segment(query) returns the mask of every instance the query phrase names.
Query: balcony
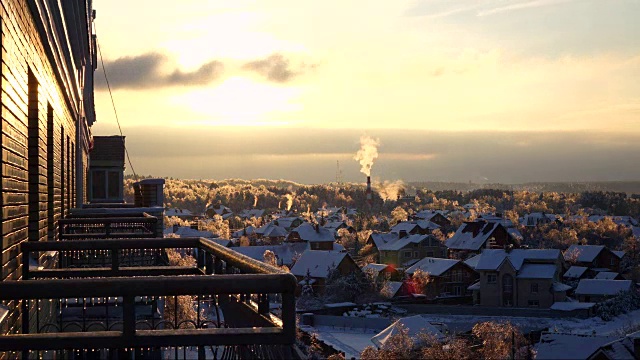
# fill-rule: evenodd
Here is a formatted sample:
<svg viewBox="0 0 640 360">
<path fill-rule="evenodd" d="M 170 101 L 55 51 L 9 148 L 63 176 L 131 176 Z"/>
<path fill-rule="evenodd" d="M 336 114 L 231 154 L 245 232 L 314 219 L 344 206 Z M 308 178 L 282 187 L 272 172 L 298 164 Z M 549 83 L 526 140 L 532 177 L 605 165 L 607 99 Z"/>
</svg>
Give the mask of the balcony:
<svg viewBox="0 0 640 360">
<path fill-rule="evenodd" d="M 20 352 L 23 358 L 181 358 L 231 358 L 295 358 L 295 277 L 203 238 L 109 238 L 107 229 L 120 221 L 110 222 L 103 219 L 89 221 L 85 218 L 60 221 L 68 234 L 82 234 L 89 224 L 102 230 L 90 233 L 105 235 L 103 239 L 89 239 L 83 236 L 67 241 L 22 243 L 23 280 L 0 282 L 0 299 L 6 305 L 21 308 L 22 329 L 20 333 L 0 336 L 0 357 L 16 358 Z M 46 269 L 29 266 L 29 260 L 44 253 L 56 254 L 59 260 L 57 268 Z M 270 312 L 270 307 L 279 308 L 278 317 Z M 121 232 L 112 232 L 110 236 L 120 236 Z"/>
</svg>

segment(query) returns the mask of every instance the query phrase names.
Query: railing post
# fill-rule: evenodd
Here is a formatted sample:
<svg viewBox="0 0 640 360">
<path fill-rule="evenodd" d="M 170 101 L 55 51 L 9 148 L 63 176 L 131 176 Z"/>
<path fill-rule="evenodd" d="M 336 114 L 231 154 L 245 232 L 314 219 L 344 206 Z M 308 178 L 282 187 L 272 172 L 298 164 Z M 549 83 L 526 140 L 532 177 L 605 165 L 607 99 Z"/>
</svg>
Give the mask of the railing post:
<svg viewBox="0 0 640 360">
<path fill-rule="evenodd" d="M 205 250 L 202 248 L 197 248 L 197 267 L 202 270 L 204 270 L 205 264 Z"/>
<path fill-rule="evenodd" d="M 218 257 L 216 256 L 214 260 L 214 274 L 222 274 L 223 272 L 222 260 Z"/>
<path fill-rule="evenodd" d="M 22 249 L 22 279 L 25 280 L 29 280 L 30 278 L 30 272 L 29 274 L 30 268 L 30 253 L 27 249 L 26 251 Z"/>
<path fill-rule="evenodd" d="M 286 292 L 282 294 L 282 314 L 283 330 L 287 339 L 289 339 L 290 344 L 294 344 L 296 337 L 296 321 L 295 300 L 295 296 L 292 290 L 291 292 Z"/>
<path fill-rule="evenodd" d="M 269 310 L 269 305 L 268 294 L 258 294 L 258 313 L 264 315 L 268 314 L 270 309 Z"/>
<path fill-rule="evenodd" d="M 123 297 L 123 337 L 130 337 L 135 335 L 136 328 L 135 299 L 133 295 L 128 295 Z"/>
<path fill-rule="evenodd" d="M 214 273 L 214 258 L 212 254 L 207 254 L 206 257 L 206 268 L 205 273 L 206 275 L 210 275 Z"/>
<path fill-rule="evenodd" d="M 114 248 L 112 249 L 111 250 L 111 261 L 112 259 L 111 269 L 114 273 L 119 270 L 119 249 L 115 248 Z"/>
</svg>

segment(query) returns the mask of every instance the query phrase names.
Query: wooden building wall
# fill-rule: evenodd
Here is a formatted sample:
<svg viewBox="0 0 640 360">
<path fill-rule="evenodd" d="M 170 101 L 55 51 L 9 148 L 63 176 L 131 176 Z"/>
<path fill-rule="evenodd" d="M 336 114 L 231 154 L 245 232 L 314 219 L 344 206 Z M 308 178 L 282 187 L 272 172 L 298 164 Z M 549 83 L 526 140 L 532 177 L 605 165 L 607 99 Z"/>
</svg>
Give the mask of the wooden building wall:
<svg viewBox="0 0 640 360">
<path fill-rule="evenodd" d="M 0 280 L 18 280 L 22 278 L 20 243 L 27 241 L 56 240 L 57 220 L 64 216 L 76 202 L 75 190 L 76 124 L 80 114 L 70 93 L 83 93 L 78 89 L 71 89 L 73 82 L 68 80 L 73 76 L 79 77 L 75 69 L 60 69 L 60 63 L 53 65 L 51 48 L 64 49 L 59 43 L 51 42 L 55 20 L 48 19 L 44 22 L 35 20 L 32 12 L 35 6 L 43 6 L 47 2 L 19 0 L 1 0 L 0 5 L 0 23 L 2 38 L 0 93 L 2 132 L 0 143 L 1 151 L 1 189 L 0 207 L 2 211 L 2 252 Z M 21 331 L 20 304 L 13 302 L 4 303 L 12 310 L 0 327 L 0 334 Z M 35 259 L 41 266 L 50 266 L 45 258 Z M 43 38 L 43 32 L 50 35 Z"/>
</svg>

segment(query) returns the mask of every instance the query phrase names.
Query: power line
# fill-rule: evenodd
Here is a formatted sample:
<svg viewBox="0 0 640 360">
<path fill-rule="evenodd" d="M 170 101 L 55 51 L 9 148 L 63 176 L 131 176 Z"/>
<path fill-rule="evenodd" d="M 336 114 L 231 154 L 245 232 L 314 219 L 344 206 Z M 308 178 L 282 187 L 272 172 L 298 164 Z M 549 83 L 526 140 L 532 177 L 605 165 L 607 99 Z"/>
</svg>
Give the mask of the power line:
<svg viewBox="0 0 640 360">
<path fill-rule="evenodd" d="M 130 159 L 129 155 L 124 139 L 124 137 L 120 123 L 112 92 L 104 64 L 100 46 L 97 35 L 97 29 L 96 32 L 96 43 L 105 79 L 110 97 L 115 116 L 120 135 L 122 137 L 123 145 L 125 152 L 126 157 L 129 164 L 134 175 L 136 182 L 138 179 L 136 172 L 134 168 Z M 95 24 L 93 25 L 94 29 L 96 29 Z"/>
</svg>

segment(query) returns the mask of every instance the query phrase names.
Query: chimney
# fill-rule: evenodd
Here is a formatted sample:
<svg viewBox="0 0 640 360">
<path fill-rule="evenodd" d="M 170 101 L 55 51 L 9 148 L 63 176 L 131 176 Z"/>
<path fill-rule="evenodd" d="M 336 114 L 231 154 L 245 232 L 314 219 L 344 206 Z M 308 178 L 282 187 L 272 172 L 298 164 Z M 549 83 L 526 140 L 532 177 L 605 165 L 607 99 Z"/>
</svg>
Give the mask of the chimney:
<svg viewBox="0 0 640 360">
<path fill-rule="evenodd" d="M 369 205 L 370 207 L 372 204 L 372 195 L 371 184 L 371 180 L 370 176 L 367 176 L 366 191 L 366 198 L 367 202 Z"/>
<path fill-rule="evenodd" d="M 315 224 L 314 227 L 316 232 L 319 233 L 319 224 Z"/>
<path fill-rule="evenodd" d="M 173 226 L 173 233 L 177 232 L 179 227 L 179 225 L 175 224 Z"/>
</svg>

